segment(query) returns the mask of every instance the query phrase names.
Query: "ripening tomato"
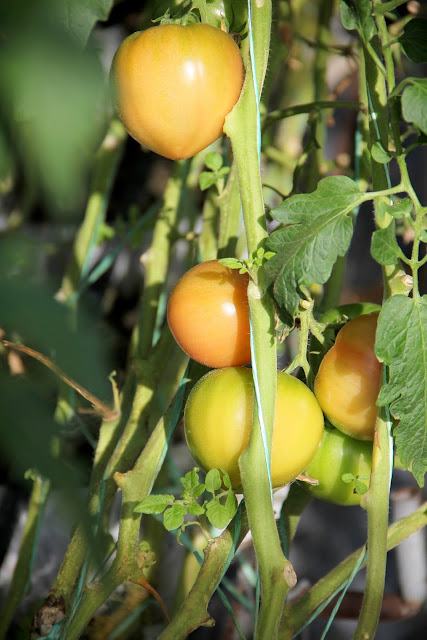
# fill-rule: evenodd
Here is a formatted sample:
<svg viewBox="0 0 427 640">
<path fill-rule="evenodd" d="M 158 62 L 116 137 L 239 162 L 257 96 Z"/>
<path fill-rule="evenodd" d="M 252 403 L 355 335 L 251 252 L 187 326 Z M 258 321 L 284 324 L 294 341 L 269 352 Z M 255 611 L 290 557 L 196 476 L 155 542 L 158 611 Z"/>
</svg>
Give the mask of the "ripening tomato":
<svg viewBox="0 0 427 640">
<path fill-rule="evenodd" d="M 240 483 L 240 474 L 238 464 L 239 457 L 249 442 L 252 425 L 254 394 L 252 370 L 241 367 L 231 367 L 212 371 L 199 380 L 189 395 L 184 414 L 185 435 L 190 451 L 197 462 L 206 472 L 213 468 L 221 467 L 229 474 L 235 489 Z M 271 470 L 273 487 L 277 488 L 291 482 L 304 469 L 314 456 L 321 440 L 324 422 L 323 415 L 314 395 L 304 383 L 292 376 L 278 371 L 275 420 L 273 436 Z"/>
<path fill-rule="evenodd" d="M 377 360 L 374 350 L 378 313 L 372 313 L 357 317 L 350 321 L 338 332 L 334 346 L 326 353 L 320 365 L 314 384 L 314 393 L 324 413 L 332 425 L 351 436 L 363 440 L 372 439 L 378 411 L 376 404 L 381 382 L 381 363 Z"/>
<path fill-rule="evenodd" d="M 311 485 L 306 482 L 301 482 L 301 485 L 315 497 L 341 506 L 360 505 L 361 494 L 356 491 L 359 482 L 367 488 L 369 485 L 372 461 L 372 442 L 358 440 L 326 425 L 320 445 L 314 457 L 302 474 L 314 480 L 318 480 L 318 485 Z M 347 473 L 349 482 L 343 481 Z"/>
<path fill-rule="evenodd" d="M 250 340 L 249 307 L 247 295 L 248 275 L 225 266 L 215 259 L 197 265 L 184 274 L 175 286 L 169 298 L 167 316 L 170 329 L 179 345 L 191 358 L 204 365 L 215 368 L 247 364 L 251 361 Z"/>
<path fill-rule="evenodd" d="M 159 154 L 174 160 L 191 157 L 214 141 L 222 134 L 225 118 L 239 98 L 244 78 L 244 67 L 239 49 L 232 37 L 220 29 L 207 24 L 196 23 L 183 26 L 175 24 L 160 25 L 133 34 L 124 40 L 117 51 L 112 64 L 111 77 L 116 109 L 126 129 L 140 143 Z"/>
</svg>

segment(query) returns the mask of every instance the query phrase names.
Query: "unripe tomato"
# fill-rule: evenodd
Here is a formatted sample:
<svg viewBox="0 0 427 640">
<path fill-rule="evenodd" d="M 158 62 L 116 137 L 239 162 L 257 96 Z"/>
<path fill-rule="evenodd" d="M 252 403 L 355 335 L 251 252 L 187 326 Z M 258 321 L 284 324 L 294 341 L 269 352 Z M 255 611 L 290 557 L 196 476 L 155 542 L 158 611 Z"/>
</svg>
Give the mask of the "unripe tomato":
<svg viewBox="0 0 427 640">
<path fill-rule="evenodd" d="M 376 403 L 381 381 L 381 363 L 377 360 L 374 349 L 378 312 L 360 316 L 350 321 L 338 332 L 334 346 L 325 355 L 320 365 L 314 384 L 314 393 L 324 413 L 332 425 L 355 438 L 364 440 L 373 438 L 375 424 L 378 412 Z"/>
<path fill-rule="evenodd" d="M 240 474 L 238 464 L 239 457 L 249 442 L 252 425 L 254 394 L 252 370 L 240 367 L 232 367 L 211 371 L 199 380 L 189 395 L 184 414 L 185 437 L 190 450 L 197 463 L 206 471 L 219 466 L 228 473 L 236 489 L 240 484 Z M 276 406 L 272 448 L 271 470 L 273 487 L 277 488 L 291 482 L 307 465 L 315 454 L 322 436 L 324 422 L 322 412 L 313 394 L 305 384 L 296 378 L 282 372 L 278 372 Z"/>
<path fill-rule="evenodd" d="M 247 364 L 251 361 L 250 340 L 249 309 L 247 294 L 248 276 L 223 265 L 218 260 L 212 260 L 197 265 L 184 274 L 175 286 L 169 298 L 167 316 L 170 329 L 181 348 L 192 358 L 203 365 L 216 368 Z"/>
<path fill-rule="evenodd" d="M 159 154 L 174 160 L 191 157 L 214 141 L 222 134 L 225 118 L 238 100 L 242 87 L 244 75 L 243 61 L 238 47 L 230 35 L 218 28 L 205 24 L 197 23 L 184 26 L 173 24 L 156 26 L 129 36 L 120 46 L 113 60 L 111 75 L 115 104 L 119 116 L 129 133 L 139 142 Z"/>
<path fill-rule="evenodd" d="M 357 482 L 362 482 L 367 488 L 369 484 L 372 461 L 372 443 L 355 439 L 334 428 L 325 427 L 321 442 L 316 454 L 302 474 L 318 482 L 318 485 L 311 485 L 306 482 L 300 484 L 315 497 L 336 504 L 346 506 L 360 504 L 361 494 L 356 491 Z M 346 482 L 342 478 L 347 474 L 354 476 L 354 481 Z"/>
</svg>

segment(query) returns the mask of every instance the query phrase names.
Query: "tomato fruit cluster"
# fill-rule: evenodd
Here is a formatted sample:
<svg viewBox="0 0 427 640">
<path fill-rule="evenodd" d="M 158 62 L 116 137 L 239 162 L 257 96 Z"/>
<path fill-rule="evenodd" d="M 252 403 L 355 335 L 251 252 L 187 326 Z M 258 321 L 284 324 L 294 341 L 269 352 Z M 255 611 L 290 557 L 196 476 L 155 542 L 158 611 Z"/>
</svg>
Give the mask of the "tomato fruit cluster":
<svg viewBox="0 0 427 640">
<path fill-rule="evenodd" d="M 315 485 L 305 482 L 301 482 L 301 486 L 308 490 L 314 497 L 343 506 L 360 505 L 361 494 L 357 490 L 357 482 L 361 482 L 367 487 L 369 483 L 372 461 L 372 442 L 358 440 L 326 425 L 320 445 L 314 457 L 302 474 L 319 483 Z M 347 482 L 342 478 L 347 475 L 354 476 Z"/>
<path fill-rule="evenodd" d="M 242 367 L 230 367 L 212 371 L 201 378 L 190 393 L 185 409 L 184 418 L 185 435 L 190 451 L 200 467 L 206 471 L 220 467 L 229 474 L 234 488 L 240 486 L 239 457 L 249 442 L 252 425 L 254 394 L 252 371 Z M 282 372 L 277 373 L 277 395 L 272 448 L 271 471 L 273 488 L 280 487 L 294 480 L 308 464 L 315 454 L 322 437 L 324 422 L 323 415 L 314 395 L 303 382 L 292 376 Z"/>
<path fill-rule="evenodd" d="M 314 384 L 314 393 L 326 417 L 336 428 L 353 437 L 363 440 L 372 440 L 378 411 L 376 403 L 381 381 L 381 364 L 375 356 L 374 347 L 378 313 L 373 313 L 360 316 L 351 320 L 338 332 L 334 346 L 325 355 L 320 365 Z"/>
<path fill-rule="evenodd" d="M 240 274 L 239 271 L 225 266 L 215 259 L 197 265 L 185 273 L 175 286 L 169 298 L 167 316 L 170 329 L 181 348 L 193 359 L 200 363 L 213 368 L 243 365 L 250 363 L 251 359 L 250 340 L 249 309 L 247 294 L 248 274 Z"/>
<path fill-rule="evenodd" d="M 196 23 L 187 25 L 168 24 L 152 27 L 144 31 L 134 33 L 125 39 L 117 51 L 112 64 L 111 79 L 115 104 L 119 116 L 130 135 L 143 145 L 161 155 L 174 160 L 189 158 L 212 143 L 222 134 L 225 118 L 238 100 L 243 85 L 244 68 L 240 51 L 232 37 L 220 29 L 207 24 Z"/>
</svg>

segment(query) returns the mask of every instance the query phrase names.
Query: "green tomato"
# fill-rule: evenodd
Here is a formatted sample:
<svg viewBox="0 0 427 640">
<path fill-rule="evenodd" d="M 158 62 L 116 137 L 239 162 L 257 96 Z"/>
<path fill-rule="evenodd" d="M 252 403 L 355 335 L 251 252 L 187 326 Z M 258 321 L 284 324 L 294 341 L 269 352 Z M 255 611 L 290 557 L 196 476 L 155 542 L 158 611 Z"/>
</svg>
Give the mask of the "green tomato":
<svg viewBox="0 0 427 640">
<path fill-rule="evenodd" d="M 240 484 L 239 457 L 249 443 L 252 425 L 254 394 L 252 370 L 241 367 L 230 367 L 211 371 L 199 380 L 189 395 L 184 414 L 185 437 L 190 450 L 197 463 L 206 471 L 219 467 L 228 473 L 236 489 Z M 271 471 L 273 488 L 277 488 L 291 482 L 307 465 L 315 454 L 322 436 L 324 420 L 323 415 L 314 395 L 306 385 L 295 377 L 278 371 L 276 405 L 272 450 Z"/>
<path fill-rule="evenodd" d="M 319 483 L 314 485 L 301 481 L 301 485 L 315 497 L 329 502 L 344 506 L 353 505 L 359 505 L 362 493 L 366 491 L 369 485 L 372 461 L 372 442 L 358 440 L 332 427 L 325 426 L 324 433 L 319 447 L 316 454 L 304 471 L 303 475 Z"/>
</svg>

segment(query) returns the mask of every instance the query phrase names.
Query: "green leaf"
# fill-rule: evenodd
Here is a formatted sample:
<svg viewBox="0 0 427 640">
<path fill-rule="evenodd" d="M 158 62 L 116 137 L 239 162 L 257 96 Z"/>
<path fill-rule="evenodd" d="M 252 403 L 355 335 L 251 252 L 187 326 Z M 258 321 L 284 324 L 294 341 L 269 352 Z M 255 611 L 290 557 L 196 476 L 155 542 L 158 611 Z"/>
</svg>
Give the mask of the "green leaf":
<svg viewBox="0 0 427 640">
<path fill-rule="evenodd" d="M 413 207 L 413 204 L 410 198 L 403 198 L 387 210 L 390 215 L 397 219 L 410 215 Z"/>
<path fill-rule="evenodd" d="M 229 522 L 234 516 L 237 510 L 237 501 L 233 492 L 230 492 L 227 496 L 226 501 L 224 505 L 219 502 L 219 500 L 215 499 L 209 502 L 206 506 L 206 515 L 210 523 L 218 529 L 222 529 L 226 527 Z"/>
<path fill-rule="evenodd" d="M 373 159 L 377 162 L 383 164 L 387 164 L 391 159 L 391 155 L 384 148 L 379 141 L 378 141 L 373 144 L 371 151 Z"/>
<path fill-rule="evenodd" d="M 399 246 L 395 234 L 394 225 L 390 224 L 387 228 L 378 230 L 373 233 L 371 243 L 371 255 L 380 265 L 389 265 L 396 264 L 399 258 L 405 257 Z"/>
<path fill-rule="evenodd" d="M 148 496 L 143 500 L 134 508 L 134 512 L 138 513 L 153 514 L 159 514 L 163 512 L 165 508 L 173 503 L 175 499 L 173 495 L 163 494 L 165 495 L 152 495 Z"/>
<path fill-rule="evenodd" d="M 381 388 L 377 403 L 380 407 L 389 404 L 392 414 L 400 421 L 395 430 L 397 453 L 405 468 L 410 468 L 419 485 L 424 486 L 424 475 L 427 470 L 427 295 L 417 299 L 409 298 L 403 295 L 395 295 L 387 300 L 379 316 L 375 349 L 377 358 L 389 366 L 389 382 Z"/>
<path fill-rule="evenodd" d="M 220 170 L 223 164 L 223 160 L 221 155 L 217 152 L 211 152 L 205 155 L 205 165 L 210 169 L 215 172 Z"/>
<path fill-rule="evenodd" d="M 422 18 L 415 17 L 404 25 L 403 34 L 399 37 L 399 41 L 407 57 L 414 62 L 419 63 L 427 62 L 427 20 Z"/>
<path fill-rule="evenodd" d="M 202 191 L 206 190 L 212 186 L 217 182 L 217 176 L 213 173 L 210 171 L 203 171 L 200 175 L 199 180 L 199 184 L 200 188 Z"/>
<path fill-rule="evenodd" d="M 426 243 L 427 243 L 427 229 L 423 229 L 421 232 L 420 237 L 421 242 Z"/>
<path fill-rule="evenodd" d="M 184 521 L 184 517 L 187 512 L 187 508 L 179 504 L 175 504 L 167 509 L 164 514 L 163 519 L 163 523 L 166 530 L 171 531 L 177 529 L 183 525 Z"/>
<path fill-rule="evenodd" d="M 350 30 L 356 30 L 362 33 L 365 39 L 369 41 L 375 33 L 375 24 L 372 17 L 372 12 L 369 0 L 340 0 L 340 13 L 341 21 L 345 29 Z"/>
<path fill-rule="evenodd" d="M 205 485 L 202 483 L 201 483 L 192 490 L 193 495 L 196 500 L 205 490 Z"/>
<path fill-rule="evenodd" d="M 363 495 L 367 492 L 368 488 L 366 484 L 362 482 L 361 482 L 357 477 L 354 482 L 355 487 L 356 491 L 359 495 Z"/>
<path fill-rule="evenodd" d="M 344 176 L 333 176 L 321 180 L 313 193 L 293 196 L 287 199 L 278 207 L 272 211 L 273 218 L 290 226 L 276 230 L 267 241 L 267 245 L 276 254 L 265 263 L 265 269 L 268 285 L 274 283 L 273 288 L 274 297 L 280 306 L 285 308 L 290 315 L 296 315 L 300 298 L 299 287 L 325 283 L 328 279 L 337 257 L 345 255 L 351 240 L 353 229 L 353 224 L 350 211 L 364 200 L 364 196 L 352 180 Z"/>
<path fill-rule="evenodd" d="M 222 484 L 221 477 L 218 469 L 211 469 L 207 474 L 205 480 L 205 486 L 207 491 L 213 494 L 221 488 Z"/>
<path fill-rule="evenodd" d="M 355 3 L 350 0 L 340 0 L 339 8 L 340 12 L 340 16 L 343 27 L 348 30 L 358 30 L 358 18 Z"/>
<path fill-rule="evenodd" d="M 427 134 L 427 78 L 409 78 L 410 84 L 404 88 L 402 95 L 402 110 L 405 121 L 414 123 L 423 133 Z"/>
<path fill-rule="evenodd" d="M 198 516 L 204 514 L 205 512 L 205 508 L 201 505 L 196 502 L 195 502 L 188 506 L 188 513 L 192 515 Z"/>
<path fill-rule="evenodd" d="M 230 172 L 230 167 L 226 166 L 224 167 L 222 167 L 217 173 L 218 177 L 222 177 L 226 175 Z"/>
<path fill-rule="evenodd" d="M 355 480 L 355 476 L 351 473 L 346 473 L 342 475 L 342 481 L 347 484 L 349 484 Z"/>
<path fill-rule="evenodd" d="M 234 258 L 223 258 L 225 259 L 220 259 L 219 262 L 225 266 L 230 268 L 233 269 L 241 269 L 242 267 L 242 263 L 241 261 Z"/>
<path fill-rule="evenodd" d="M 60 0 L 59 5 L 63 23 L 69 32 L 83 45 L 85 45 L 91 32 L 97 21 L 103 21 L 107 19 L 113 4 L 114 0 Z"/>
<path fill-rule="evenodd" d="M 231 489 L 232 486 L 231 479 L 228 473 L 227 473 L 221 469 L 221 471 L 223 475 L 222 481 L 224 486 L 228 489 Z"/>
<path fill-rule="evenodd" d="M 199 469 L 198 467 L 194 467 L 191 471 L 187 472 L 183 478 L 180 478 L 181 483 L 185 489 L 191 490 L 199 485 L 199 477 L 198 473 Z"/>
</svg>

